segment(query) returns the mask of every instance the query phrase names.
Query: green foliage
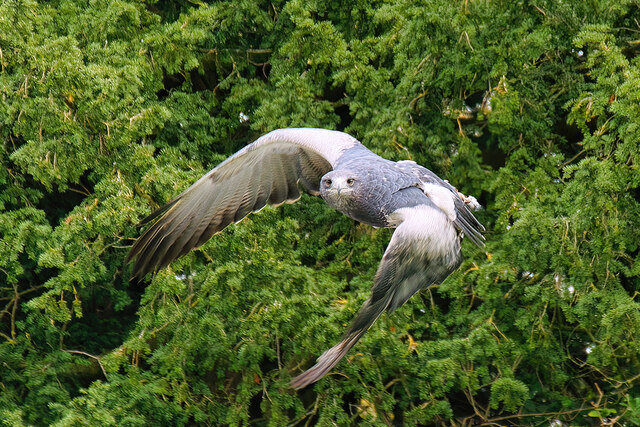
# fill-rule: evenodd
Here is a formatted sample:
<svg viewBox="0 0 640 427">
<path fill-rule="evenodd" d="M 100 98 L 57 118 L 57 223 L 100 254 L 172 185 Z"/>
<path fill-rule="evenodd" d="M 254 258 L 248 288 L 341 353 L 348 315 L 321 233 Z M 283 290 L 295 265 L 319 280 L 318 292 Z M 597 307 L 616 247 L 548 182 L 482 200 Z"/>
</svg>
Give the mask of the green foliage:
<svg viewBox="0 0 640 427">
<path fill-rule="evenodd" d="M 491 387 L 491 393 L 490 404 L 491 408 L 495 409 L 499 407 L 501 402 L 504 406 L 505 410 L 511 412 L 515 411 L 522 406 L 525 401 L 528 397 L 528 387 L 520 381 L 510 378 L 497 378 Z"/>
<path fill-rule="evenodd" d="M 396 425 L 543 424 L 555 420 L 574 425 L 640 422 L 640 256 L 640 26 L 640 12 L 635 1 L 379 1 L 256 1 L 180 2 L 4 0 L 0 4 L 0 320 L 0 420 L 3 425 L 240 425 L 337 424 Z M 318 126 L 348 131 L 378 153 L 392 159 L 416 159 L 480 200 L 487 208 L 478 215 L 488 230 L 486 254 L 465 243 L 463 266 L 438 288 L 422 292 L 391 316 L 383 316 L 330 375 L 305 391 L 293 392 L 287 382 L 336 341 L 367 295 L 377 266 L 391 233 L 355 223 L 309 195 L 293 205 L 265 209 L 230 228 L 144 283 L 130 283 L 125 258 L 141 218 L 179 192 L 228 155 L 270 129 L 289 126 Z"/>
</svg>

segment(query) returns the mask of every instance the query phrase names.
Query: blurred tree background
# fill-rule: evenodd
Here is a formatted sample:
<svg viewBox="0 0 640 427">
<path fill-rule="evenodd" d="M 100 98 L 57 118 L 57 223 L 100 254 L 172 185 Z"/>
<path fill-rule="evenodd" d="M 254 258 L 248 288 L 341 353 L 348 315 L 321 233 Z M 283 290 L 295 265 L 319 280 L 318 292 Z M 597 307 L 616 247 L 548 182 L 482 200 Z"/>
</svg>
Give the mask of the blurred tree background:
<svg viewBox="0 0 640 427">
<path fill-rule="evenodd" d="M 640 10 L 637 0 L 439 0 L 269 1 L 1 0 L 0 5 L 0 393 L 0 425 L 121 425 L 571 425 L 640 424 L 640 189 Z M 287 384 L 335 342 L 368 294 L 375 271 L 391 233 L 355 223 L 314 198 L 254 214 L 143 283 L 129 283 L 130 266 L 123 264 L 140 219 L 181 191 L 231 153 L 271 129 L 293 126 L 323 127 L 347 131 L 377 153 L 393 160 L 412 159 L 430 168 L 486 205 L 479 217 L 488 228 L 486 253 L 465 242 L 463 266 L 439 287 L 422 292 L 391 316 L 383 316 L 330 375 L 305 390 L 294 392 Z"/>
</svg>

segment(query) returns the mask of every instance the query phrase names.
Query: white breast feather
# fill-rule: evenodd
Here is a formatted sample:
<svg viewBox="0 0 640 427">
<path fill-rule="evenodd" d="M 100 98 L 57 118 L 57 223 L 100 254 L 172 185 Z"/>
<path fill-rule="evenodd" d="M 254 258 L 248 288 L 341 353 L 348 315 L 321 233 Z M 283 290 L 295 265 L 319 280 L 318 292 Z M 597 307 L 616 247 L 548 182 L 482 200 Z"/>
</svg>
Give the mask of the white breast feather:
<svg viewBox="0 0 640 427">
<path fill-rule="evenodd" d="M 399 224 L 392 238 L 410 241 L 416 250 L 423 252 L 427 252 L 434 257 L 444 255 L 451 252 L 457 241 L 457 236 L 455 228 L 449 219 L 443 211 L 426 205 L 420 205 L 418 206 L 398 209 L 390 216 L 391 222 Z"/>
</svg>

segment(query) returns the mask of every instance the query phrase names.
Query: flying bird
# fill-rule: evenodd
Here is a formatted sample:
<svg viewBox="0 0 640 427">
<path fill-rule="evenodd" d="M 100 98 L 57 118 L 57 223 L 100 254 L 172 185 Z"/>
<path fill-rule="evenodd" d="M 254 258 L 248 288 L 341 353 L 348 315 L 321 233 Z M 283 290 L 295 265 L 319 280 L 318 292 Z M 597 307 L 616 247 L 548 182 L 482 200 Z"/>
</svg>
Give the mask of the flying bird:
<svg viewBox="0 0 640 427">
<path fill-rule="evenodd" d="M 289 128 L 275 130 L 261 137 L 225 160 L 172 200 L 143 220 L 142 224 L 153 223 L 134 243 L 126 261 L 136 258 L 131 276 L 141 278 L 166 266 L 172 261 L 204 243 L 216 233 L 268 204 L 275 205 L 300 199 L 300 187 L 312 195 L 322 197 L 328 205 L 357 221 L 376 227 L 396 228 L 377 270 L 370 297 L 364 303 L 338 344 L 323 353 L 315 365 L 291 381 L 291 386 L 300 389 L 320 379 L 336 365 L 384 311 L 393 312 L 418 291 L 441 282 L 458 268 L 462 260 L 460 241 L 464 235 L 481 248 L 484 244 L 483 227 L 470 211 L 480 208 L 475 198 L 462 195 L 451 185 L 426 168 L 411 161 L 391 161 L 374 154 L 352 136 L 338 131 L 308 128 Z"/>
</svg>

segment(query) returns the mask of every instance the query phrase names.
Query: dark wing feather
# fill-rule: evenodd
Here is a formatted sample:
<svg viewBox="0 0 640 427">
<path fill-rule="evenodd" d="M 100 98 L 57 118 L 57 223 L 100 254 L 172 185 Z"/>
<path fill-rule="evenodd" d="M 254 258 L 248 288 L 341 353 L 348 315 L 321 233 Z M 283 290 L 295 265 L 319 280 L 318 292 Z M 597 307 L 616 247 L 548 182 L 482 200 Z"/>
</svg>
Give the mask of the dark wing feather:
<svg viewBox="0 0 640 427">
<path fill-rule="evenodd" d="M 142 224 L 154 222 L 135 242 L 126 261 L 136 258 L 133 270 L 133 277 L 143 277 L 146 273 L 156 271 L 204 242 L 231 223 L 239 221 L 251 212 L 259 210 L 268 203 L 276 205 L 297 200 L 300 196 L 299 183 L 311 193 L 317 196 L 321 177 L 330 170 L 344 151 L 360 143 L 345 133 L 321 129 L 280 129 L 265 135 L 227 159 L 174 199 L 144 219 Z"/>
<path fill-rule="evenodd" d="M 465 202 L 460 198 L 456 192 L 454 199 L 454 205 L 456 212 L 456 219 L 454 220 L 454 224 L 458 230 L 462 231 L 466 237 L 468 237 L 474 244 L 483 249 L 485 239 L 482 233 L 485 231 L 485 227 L 477 220 Z"/>
<path fill-rule="evenodd" d="M 337 364 L 385 310 L 390 313 L 402 305 L 416 292 L 433 284 L 440 283 L 459 266 L 461 259 L 459 240 L 455 229 L 444 213 L 434 205 L 424 195 L 424 204 L 413 208 L 404 208 L 397 211 L 397 218 L 402 222 L 397 228 L 386 250 L 376 274 L 371 297 L 364 303 L 339 343 L 321 355 L 314 366 L 292 380 L 292 387 L 299 389 L 319 380 Z"/>
</svg>

